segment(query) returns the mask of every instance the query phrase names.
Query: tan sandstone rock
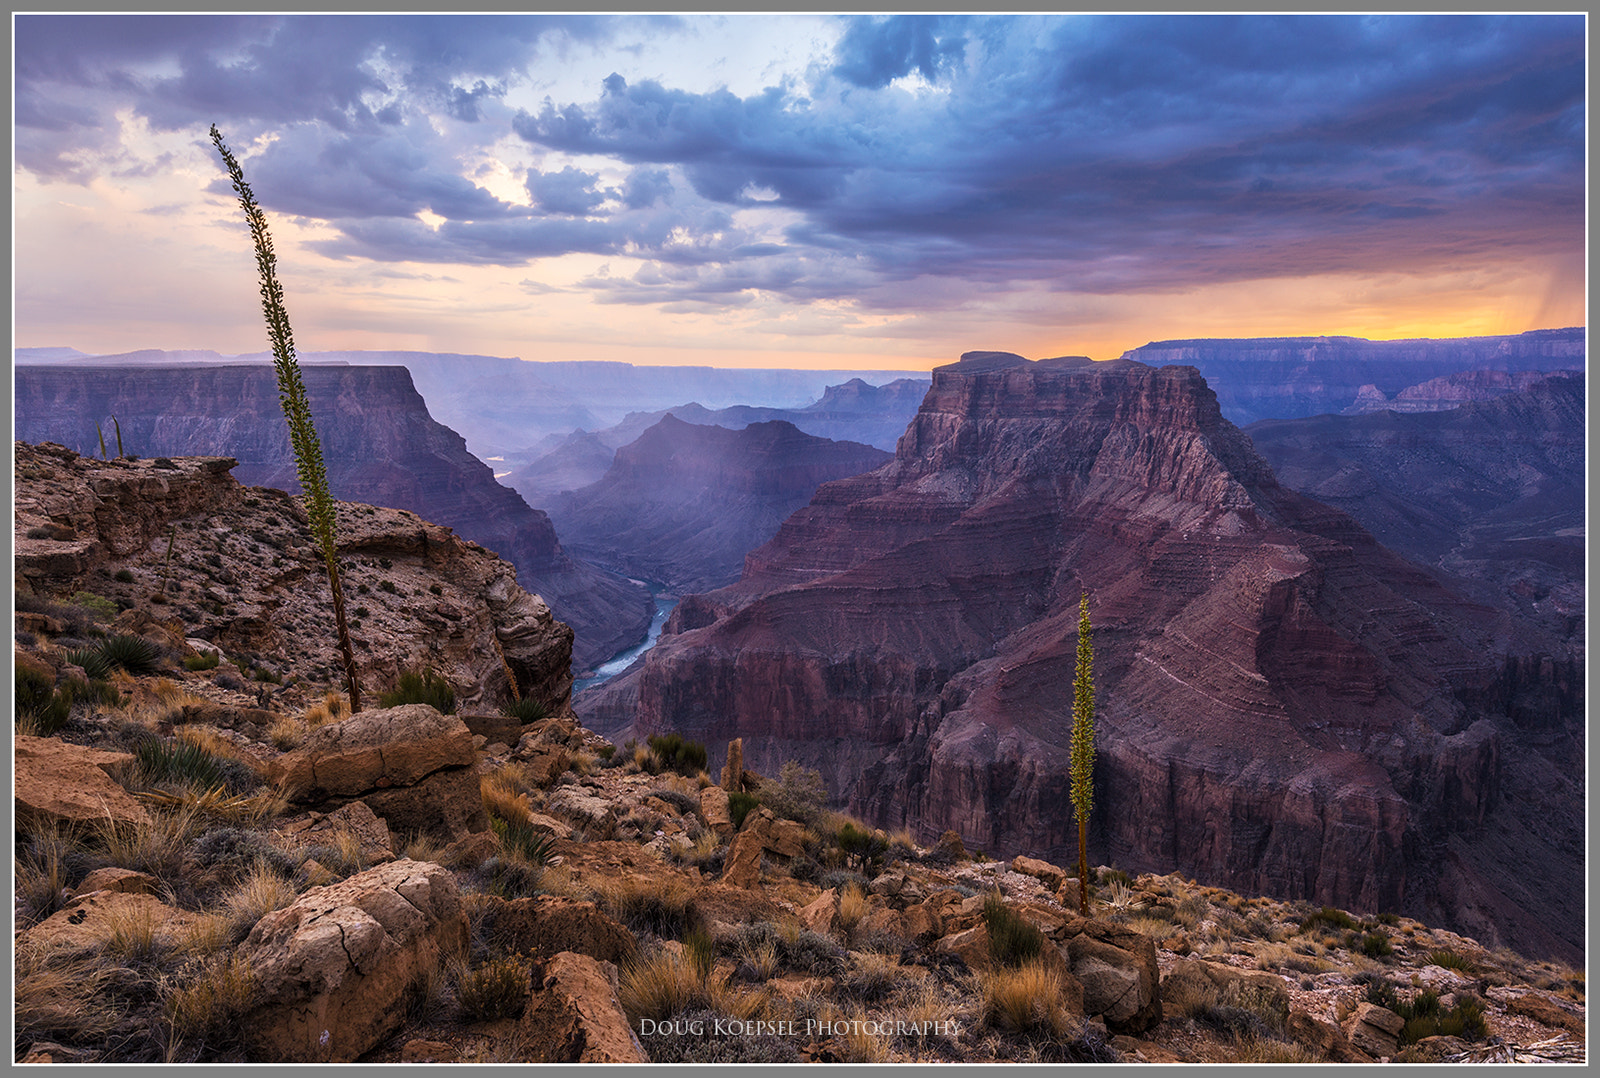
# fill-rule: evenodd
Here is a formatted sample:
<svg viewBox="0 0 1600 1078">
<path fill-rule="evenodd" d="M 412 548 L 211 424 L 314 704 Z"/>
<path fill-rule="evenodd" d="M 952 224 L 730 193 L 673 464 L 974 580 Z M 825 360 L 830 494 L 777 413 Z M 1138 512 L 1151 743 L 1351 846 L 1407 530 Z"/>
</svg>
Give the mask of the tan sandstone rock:
<svg viewBox="0 0 1600 1078">
<path fill-rule="evenodd" d="M 721 771 L 721 788 L 730 793 L 740 791 L 744 788 L 743 781 L 744 769 L 742 753 L 742 738 L 737 738 L 730 741 L 728 746 L 727 759 Z"/>
<path fill-rule="evenodd" d="M 56 823 L 96 823 L 104 820 L 117 825 L 148 825 L 151 819 L 146 811 L 125 789 L 111 778 L 105 769 L 133 764 L 132 754 L 96 750 L 50 738 L 19 735 L 14 738 L 14 795 L 17 827 L 33 830 Z"/>
<path fill-rule="evenodd" d="M 1161 1021 L 1160 976 L 1153 941 L 1134 930 L 1106 922 L 1080 918 L 1066 925 L 1067 951 L 1071 971 L 1083 986 L 1085 1013 L 1103 1017 L 1108 1031 L 1135 1036 Z"/>
<path fill-rule="evenodd" d="M 701 813 L 708 827 L 720 836 L 726 837 L 732 835 L 734 831 L 729 806 L 727 791 L 719 786 L 709 786 L 700 791 Z"/>
<path fill-rule="evenodd" d="M 1051 891 L 1058 890 L 1067 877 L 1067 872 L 1045 861 L 1025 856 L 1016 856 L 1011 863 L 1012 871 L 1038 879 Z"/>
<path fill-rule="evenodd" d="M 404 1020 L 404 994 L 418 978 L 466 951 L 469 925 L 459 890 L 448 870 L 430 863 L 400 860 L 369 869 L 336 884 L 307 891 L 292 905 L 264 916 L 237 951 L 255 973 L 258 985 L 250 1009 L 240 1021 L 252 1041 L 253 1058 L 261 1062 L 352 1062 L 395 1031 Z"/>
<path fill-rule="evenodd" d="M 591 902 L 550 895 L 508 899 L 486 895 L 476 898 L 480 933 L 486 938 L 493 939 L 500 950 L 536 957 L 551 957 L 562 952 L 581 954 L 598 960 L 620 964 L 633 956 L 637 945 L 633 934 Z"/>
<path fill-rule="evenodd" d="M 543 978 L 518 1026 L 530 1043 L 531 1062 L 552 1063 L 649 1063 L 649 1058 L 630 1025 L 619 1000 L 617 968 L 609 962 L 602 962 L 585 955 L 561 952 L 545 963 Z"/>
</svg>

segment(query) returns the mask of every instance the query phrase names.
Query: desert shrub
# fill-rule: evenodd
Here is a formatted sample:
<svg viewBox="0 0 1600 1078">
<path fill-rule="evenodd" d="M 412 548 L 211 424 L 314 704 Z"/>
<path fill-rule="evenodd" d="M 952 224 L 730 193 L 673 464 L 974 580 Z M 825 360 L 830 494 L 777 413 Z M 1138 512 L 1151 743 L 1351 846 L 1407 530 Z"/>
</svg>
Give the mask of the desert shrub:
<svg viewBox="0 0 1600 1078">
<path fill-rule="evenodd" d="M 188 740 L 153 738 L 142 741 L 135 750 L 136 767 L 140 780 L 151 785 L 169 783 L 188 787 L 195 790 L 211 790 L 220 787 L 232 793 L 242 793 L 257 786 L 255 774 L 241 761 L 217 755 Z"/>
<path fill-rule="evenodd" d="M 779 971 L 790 971 L 815 976 L 834 976 L 844 971 L 848 954 L 838 943 L 826 936 L 792 925 L 780 928 L 769 921 L 741 924 L 729 936 L 718 938 L 719 952 L 737 958 L 746 957 L 771 947 L 776 955 Z"/>
<path fill-rule="evenodd" d="M 1483 1040 L 1488 1034 L 1482 1001 L 1473 996 L 1463 996 L 1450 1011 L 1444 1011 L 1436 992 L 1425 988 L 1408 1000 L 1397 1001 L 1391 1009 L 1406 1022 L 1399 1035 L 1399 1042 L 1403 1047 L 1431 1036 L 1448 1035 L 1471 1041 Z"/>
<path fill-rule="evenodd" d="M 505 957 L 492 959 L 476 969 L 465 973 L 457 990 L 457 999 L 463 1011 L 474 1020 L 489 1021 L 519 1017 L 525 1008 L 531 989 L 530 968 L 519 958 Z"/>
<path fill-rule="evenodd" d="M 983 915 L 987 930 L 990 954 L 1001 966 L 1018 967 L 1038 957 L 1046 943 L 1043 933 L 1007 905 L 999 892 L 993 892 L 986 898 L 983 907 Z"/>
<path fill-rule="evenodd" d="M 1464 973 L 1473 974 L 1477 972 L 1477 966 L 1466 958 L 1448 950 L 1435 950 L 1429 954 L 1429 962 L 1434 965 Z"/>
<path fill-rule="evenodd" d="M 755 795 L 742 791 L 735 791 L 728 794 L 730 816 L 735 831 L 741 829 L 749 813 L 760 806 L 760 800 Z"/>
<path fill-rule="evenodd" d="M 429 668 L 403 670 L 399 675 L 394 689 L 379 695 L 379 705 L 384 708 L 413 704 L 427 704 L 444 714 L 454 714 L 456 709 L 455 691 L 448 681 Z"/>
<path fill-rule="evenodd" d="M 110 677 L 114 667 L 98 648 L 78 648 L 67 651 L 64 657 L 68 664 L 80 667 L 92 679 L 105 679 Z"/>
<path fill-rule="evenodd" d="M 691 777 L 697 774 L 707 766 L 708 755 L 704 744 L 685 740 L 678 732 L 664 735 L 653 735 L 647 738 L 647 743 L 660 762 L 661 766 Z"/>
<path fill-rule="evenodd" d="M 711 973 L 715 956 L 715 944 L 711 935 L 702 924 L 697 924 L 686 933 L 683 940 L 685 955 L 688 959 L 691 967 L 702 982 L 706 981 Z"/>
<path fill-rule="evenodd" d="M 122 583 L 130 583 L 134 582 L 134 574 L 129 570 L 125 568 L 116 571 L 114 575 L 115 580 Z"/>
<path fill-rule="evenodd" d="M 896 961 L 883 954 L 857 954 L 850 969 L 845 972 L 839 980 L 838 987 L 842 994 L 865 1003 L 877 1003 L 890 996 L 902 982 L 905 976 Z"/>
<path fill-rule="evenodd" d="M 183 660 L 184 668 L 192 672 L 196 672 L 214 669 L 220 665 L 221 657 L 219 652 L 209 651 L 190 656 L 186 656 Z"/>
<path fill-rule="evenodd" d="M 1382 977 L 1369 977 L 1366 981 L 1364 996 L 1365 1002 L 1390 1010 L 1398 1014 L 1402 1005 L 1394 986 Z"/>
<path fill-rule="evenodd" d="M 1399 924 L 1400 918 L 1398 914 L 1386 911 L 1378 913 L 1373 919 L 1376 923 L 1388 926 L 1395 926 Z"/>
<path fill-rule="evenodd" d="M 1299 926 L 1299 932 L 1303 933 L 1323 925 L 1342 930 L 1353 930 L 1358 927 L 1355 921 L 1347 912 L 1331 907 L 1325 906 L 1303 918 Z"/>
<path fill-rule="evenodd" d="M 658 798 L 670 805 L 681 814 L 686 815 L 696 812 L 699 807 L 699 800 L 679 790 L 665 787 L 659 787 L 649 791 L 645 796 Z"/>
<path fill-rule="evenodd" d="M 45 736 L 54 733 L 66 724 L 70 716 L 72 697 L 70 693 L 56 691 L 51 675 L 36 668 L 18 665 L 15 671 L 15 718 L 19 730 Z"/>
<path fill-rule="evenodd" d="M 882 865 L 883 857 L 888 847 L 887 839 L 878 833 L 847 820 L 835 831 L 835 843 L 846 857 L 848 866 L 857 868 L 870 876 Z"/>
<path fill-rule="evenodd" d="M 88 613 L 94 620 L 108 622 L 116 617 L 118 610 L 115 602 L 103 596 L 85 590 L 81 590 L 74 593 L 68 600 L 70 605 L 78 607 Z"/>
<path fill-rule="evenodd" d="M 26 926 L 43 920 L 63 907 L 66 902 L 65 891 L 102 863 L 81 847 L 81 836 L 75 829 L 52 826 L 36 833 L 18 833 L 15 857 L 14 893 L 14 910 L 18 926 Z"/>
<path fill-rule="evenodd" d="M 537 829 L 527 822 L 507 819 L 491 815 L 490 820 L 491 829 L 499 839 L 502 849 L 534 866 L 542 868 L 548 865 L 555 848 L 555 839 L 553 835 Z"/>
<path fill-rule="evenodd" d="M 684 880 L 672 877 L 654 879 L 628 878 L 600 886 L 598 895 L 600 906 L 635 933 L 649 933 L 664 938 L 680 939 L 690 931 L 704 925 L 694 888 Z"/>
<path fill-rule="evenodd" d="M 1393 955 L 1393 948 L 1386 933 L 1374 930 L 1362 934 L 1353 941 L 1352 950 L 1358 950 L 1369 958 L 1380 959 L 1389 957 Z"/>
<path fill-rule="evenodd" d="M 616 745 L 609 743 L 603 743 L 596 750 L 597 755 L 605 764 L 605 766 L 612 766 L 616 752 Z"/>
<path fill-rule="evenodd" d="M 211 868 L 222 865 L 230 865 L 245 873 L 258 865 L 265 865 L 284 875 L 291 874 L 299 860 L 293 855 L 276 847 L 261 832 L 226 826 L 208 831 L 195 839 L 190 848 L 191 857 L 200 867 Z"/>
<path fill-rule="evenodd" d="M 711 1003 L 709 990 L 685 956 L 662 951 L 627 963 L 621 972 L 619 997 L 624 1010 L 635 1025 L 642 1019 L 662 1021 L 691 1009 L 709 1009 Z"/>
<path fill-rule="evenodd" d="M 286 907 L 294 902 L 298 894 L 294 885 L 265 861 L 257 861 L 254 866 L 223 898 L 222 904 L 227 915 L 235 940 L 242 940 L 261 919 L 269 913 Z"/>
<path fill-rule="evenodd" d="M 522 697 L 504 705 L 501 712 L 503 716 L 515 718 L 524 725 L 542 720 L 548 716 L 549 708 L 541 701 L 531 697 Z"/>
<path fill-rule="evenodd" d="M 833 870 L 823 874 L 817 885 L 824 889 L 834 889 L 842 894 L 844 890 L 852 885 L 863 891 L 870 885 L 870 881 L 862 874 L 848 870 Z"/>
<path fill-rule="evenodd" d="M 671 1023 L 640 1039 L 653 1063 L 736 1064 L 799 1063 L 802 1059 L 790 1040 L 764 1033 L 745 1033 L 742 1026 L 730 1027 L 725 1015 L 710 1009 L 697 1008 L 682 1011 Z M 720 1034 L 715 1031 L 719 1028 L 731 1030 Z"/>
<path fill-rule="evenodd" d="M 137 635 L 127 634 L 115 634 L 108 637 L 99 644 L 97 649 L 106 663 L 113 667 L 119 667 L 135 677 L 157 673 L 162 650 L 153 642 Z"/>
<path fill-rule="evenodd" d="M 235 953 L 228 953 L 199 958 L 181 971 L 176 979 L 178 983 L 164 1001 L 164 1017 L 172 1043 L 186 1045 L 196 1058 L 214 1058 L 220 1052 L 243 1050 L 244 1028 L 239 1019 L 249 1006 L 255 983 L 255 975 L 247 963 Z"/>
<path fill-rule="evenodd" d="M 783 764 L 776 779 L 764 784 L 761 789 L 761 801 L 778 816 L 799 821 L 809 827 L 819 827 L 828 798 L 828 791 L 818 771 L 805 769 L 794 759 Z"/>
</svg>

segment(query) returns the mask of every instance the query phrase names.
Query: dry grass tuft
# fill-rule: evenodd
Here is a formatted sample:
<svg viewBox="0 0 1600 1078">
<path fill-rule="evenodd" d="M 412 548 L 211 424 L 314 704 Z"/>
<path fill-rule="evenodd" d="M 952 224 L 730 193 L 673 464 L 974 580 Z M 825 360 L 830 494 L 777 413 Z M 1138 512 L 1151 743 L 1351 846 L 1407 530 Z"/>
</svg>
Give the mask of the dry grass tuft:
<svg viewBox="0 0 1600 1078">
<path fill-rule="evenodd" d="M 660 951 L 647 958 L 630 963 L 624 967 L 620 980 L 620 1000 L 625 1012 L 635 1024 L 641 1019 L 664 1020 L 691 1008 L 710 1006 L 711 1000 L 710 991 L 686 956 Z"/>
<path fill-rule="evenodd" d="M 1268 1038 L 1246 1040 L 1239 1047 L 1235 1056 L 1235 1062 L 1257 1064 L 1301 1064 L 1322 1062 L 1314 1052 L 1300 1045 Z"/>
<path fill-rule="evenodd" d="M 981 975 L 979 979 L 982 1018 L 988 1025 L 1010 1032 L 1040 1032 L 1060 1037 L 1068 1031 L 1071 1019 L 1061 1003 L 1062 985 L 1058 974 L 1037 963 L 1028 963 L 1016 968 L 1000 968 Z"/>
<path fill-rule="evenodd" d="M 238 1019 L 249 1007 L 255 984 L 254 971 L 236 954 L 219 955 L 188 970 L 188 983 L 172 991 L 165 1002 L 165 1018 L 171 1032 L 172 1041 L 196 1042 L 235 1041 L 239 1035 Z"/>
<path fill-rule="evenodd" d="M 272 725 L 268 732 L 269 740 L 274 747 L 282 751 L 289 751 L 295 749 L 304 741 L 307 731 L 307 725 L 303 720 L 290 716 L 283 716 Z"/>
<path fill-rule="evenodd" d="M 869 905 L 865 893 L 858 884 L 851 882 L 840 892 L 837 916 L 837 922 L 841 930 L 848 936 L 868 913 Z"/>
<path fill-rule="evenodd" d="M 16 1044 L 24 1046 L 34 1040 L 54 1040 L 69 1043 L 91 1043 L 111 1033 L 122 1021 L 121 1005 L 107 989 L 116 970 L 97 956 L 70 948 L 51 947 L 22 940 L 15 948 L 13 1019 Z"/>
<path fill-rule="evenodd" d="M 156 930 L 157 926 L 153 913 L 147 908 L 134 910 L 123 907 L 113 907 L 105 911 L 103 949 L 107 955 L 130 961 L 146 961 L 154 957 L 160 948 Z"/>
<path fill-rule="evenodd" d="M 508 823 L 531 823 L 532 811 L 528 796 L 523 787 L 518 770 L 508 767 L 479 777 L 480 794 L 486 813 Z"/>
<path fill-rule="evenodd" d="M 298 896 L 295 885 L 269 866 L 258 862 L 244 879 L 225 895 L 222 902 L 231 929 L 237 935 L 244 935 L 267 914 L 292 904 Z"/>
</svg>

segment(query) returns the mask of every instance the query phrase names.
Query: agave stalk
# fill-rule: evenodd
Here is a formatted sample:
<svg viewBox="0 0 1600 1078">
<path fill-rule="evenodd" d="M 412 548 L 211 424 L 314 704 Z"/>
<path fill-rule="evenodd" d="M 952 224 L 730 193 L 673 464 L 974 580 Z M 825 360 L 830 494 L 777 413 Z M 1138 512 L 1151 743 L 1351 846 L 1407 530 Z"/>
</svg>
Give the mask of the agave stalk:
<svg viewBox="0 0 1600 1078">
<path fill-rule="evenodd" d="M 209 133 L 230 176 L 254 242 L 263 310 L 273 355 L 280 402 L 286 418 L 311 531 L 323 559 L 331 589 L 337 633 L 352 714 L 361 710 L 358 677 L 346 615 L 336 548 L 336 507 L 328 489 L 325 465 L 295 353 L 290 324 L 283 300 L 283 289 L 276 276 L 276 259 L 264 212 L 259 207 L 234 155 L 230 152 L 215 124 Z"/>
<path fill-rule="evenodd" d="M 122 437 L 120 431 L 120 425 L 115 416 L 111 416 L 114 428 L 119 460 L 123 459 L 125 455 L 123 447 Z"/>
<path fill-rule="evenodd" d="M 102 460 L 106 459 L 106 449 L 103 435 L 103 431 L 99 424 L 95 423 L 100 452 Z"/>
<path fill-rule="evenodd" d="M 1087 917 L 1089 913 L 1087 874 L 1087 824 L 1093 805 L 1093 772 L 1095 752 L 1093 654 L 1087 592 L 1082 592 L 1080 600 L 1080 613 L 1074 685 L 1073 720 L 1071 743 L 1071 793 L 1079 831 L 1079 854 L 1080 914 Z"/>
</svg>

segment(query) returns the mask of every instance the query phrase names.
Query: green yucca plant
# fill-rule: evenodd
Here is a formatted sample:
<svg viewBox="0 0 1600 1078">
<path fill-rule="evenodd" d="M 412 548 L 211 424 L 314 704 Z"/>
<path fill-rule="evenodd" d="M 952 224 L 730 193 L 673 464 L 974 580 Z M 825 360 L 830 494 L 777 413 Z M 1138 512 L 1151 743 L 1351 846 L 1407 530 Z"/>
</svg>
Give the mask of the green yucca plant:
<svg viewBox="0 0 1600 1078">
<path fill-rule="evenodd" d="M 265 217 L 243 175 L 242 168 L 225 144 L 217 126 L 211 125 L 210 135 L 229 173 L 254 241 L 264 315 L 274 358 L 280 401 L 287 421 L 311 531 L 319 547 L 329 579 L 338 637 L 352 714 L 361 709 L 357 670 L 346 616 L 336 549 L 336 508 L 328 488 L 325 465 L 296 358 L 291 329 L 283 298 L 283 289 L 276 276 L 276 260 Z"/>
</svg>

